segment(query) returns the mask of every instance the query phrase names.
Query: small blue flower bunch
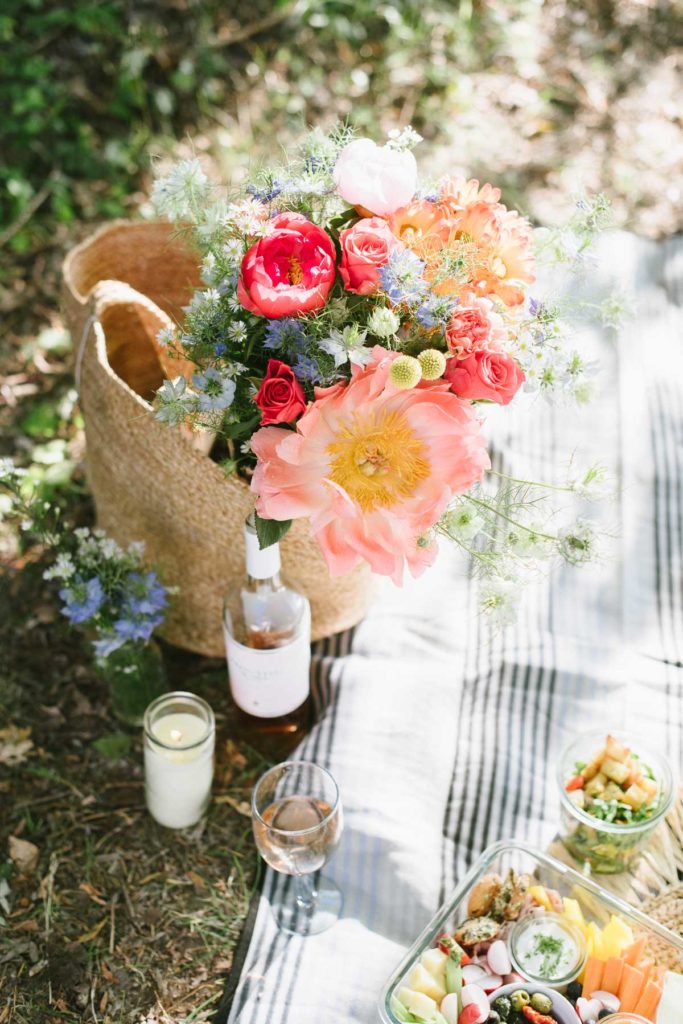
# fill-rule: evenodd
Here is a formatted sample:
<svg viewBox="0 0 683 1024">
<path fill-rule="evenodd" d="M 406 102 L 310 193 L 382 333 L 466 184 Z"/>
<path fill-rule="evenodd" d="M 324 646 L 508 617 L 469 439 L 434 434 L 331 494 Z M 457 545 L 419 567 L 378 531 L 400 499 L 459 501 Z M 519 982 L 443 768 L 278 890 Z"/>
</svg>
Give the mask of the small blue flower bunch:
<svg viewBox="0 0 683 1024">
<path fill-rule="evenodd" d="M 131 544 L 126 551 L 101 531 L 84 528 L 74 531 L 75 545 L 71 551 L 60 551 L 53 565 L 44 573 L 46 579 L 61 579 L 65 585 L 58 591 L 62 602 L 62 612 L 72 624 L 86 627 L 98 634 L 92 644 L 98 657 L 105 658 L 127 643 L 147 642 L 164 619 L 169 593 L 154 570 L 145 570 L 142 563 L 143 548 L 142 544 Z"/>
</svg>

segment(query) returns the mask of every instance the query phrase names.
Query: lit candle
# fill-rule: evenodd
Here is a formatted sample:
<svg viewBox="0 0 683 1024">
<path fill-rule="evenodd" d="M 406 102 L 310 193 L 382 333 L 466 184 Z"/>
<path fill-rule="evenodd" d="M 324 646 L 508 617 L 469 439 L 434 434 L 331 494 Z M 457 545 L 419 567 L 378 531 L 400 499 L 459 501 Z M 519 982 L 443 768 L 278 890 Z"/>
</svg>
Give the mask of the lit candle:
<svg viewBox="0 0 683 1024">
<path fill-rule="evenodd" d="M 153 702 L 145 712 L 144 733 L 145 790 L 148 810 L 158 823 L 170 828 L 185 828 L 197 823 L 208 808 L 212 781 L 215 725 L 213 712 L 206 702 L 191 693 L 177 692 L 164 695 Z"/>
</svg>

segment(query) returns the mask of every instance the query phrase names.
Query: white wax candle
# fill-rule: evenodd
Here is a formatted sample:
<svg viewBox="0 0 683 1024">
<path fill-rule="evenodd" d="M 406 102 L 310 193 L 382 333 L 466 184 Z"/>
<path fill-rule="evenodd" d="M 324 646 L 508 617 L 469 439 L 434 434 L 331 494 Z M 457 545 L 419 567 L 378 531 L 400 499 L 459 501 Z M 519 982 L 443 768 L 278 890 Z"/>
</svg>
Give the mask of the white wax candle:
<svg viewBox="0 0 683 1024">
<path fill-rule="evenodd" d="M 171 712 L 154 720 L 150 730 L 152 739 L 145 737 L 145 781 L 147 806 L 154 819 L 169 828 L 182 828 L 197 824 L 208 806 L 213 775 L 213 733 L 206 721 L 196 715 L 186 712 Z"/>
</svg>

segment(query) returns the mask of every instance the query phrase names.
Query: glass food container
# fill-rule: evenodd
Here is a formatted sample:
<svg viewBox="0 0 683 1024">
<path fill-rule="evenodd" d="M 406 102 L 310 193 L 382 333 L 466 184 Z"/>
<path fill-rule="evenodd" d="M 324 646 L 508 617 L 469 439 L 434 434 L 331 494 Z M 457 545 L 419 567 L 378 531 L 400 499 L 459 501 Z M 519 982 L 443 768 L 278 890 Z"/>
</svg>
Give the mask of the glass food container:
<svg viewBox="0 0 683 1024">
<path fill-rule="evenodd" d="M 493 872 L 504 876 L 511 868 L 518 872 L 532 874 L 535 883 L 557 890 L 562 895 L 576 900 L 586 920 L 593 921 L 601 927 L 607 924 L 612 914 L 617 914 L 626 921 L 636 935 L 645 937 L 647 949 L 651 942 L 654 948 L 666 947 L 670 962 L 669 968 L 683 973 L 683 938 L 676 935 L 621 899 L 607 892 L 593 880 L 583 876 L 549 855 L 535 850 L 525 843 L 509 840 L 494 844 L 486 850 L 424 929 L 399 963 L 382 990 L 378 1006 L 381 1024 L 402 1024 L 392 1008 L 397 993 L 410 969 L 425 951 L 435 946 L 439 936 L 446 932 L 450 933 L 467 918 L 467 900 L 472 887 L 485 875 Z M 618 1024 L 618 1013 L 614 1024 Z"/>
<path fill-rule="evenodd" d="M 612 874 L 627 871 L 640 854 L 648 839 L 669 811 L 674 797 L 675 789 L 671 769 L 665 758 L 646 748 L 636 739 L 616 733 L 615 738 L 633 751 L 642 763 L 650 768 L 659 787 L 656 799 L 656 809 L 647 819 L 629 824 L 618 824 L 597 818 L 574 803 L 571 794 L 565 788 L 567 781 L 576 774 L 576 763 L 589 764 L 605 745 L 605 730 L 587 733 L 574 741 L 565 749 L 558 763 L 557 778 L 561 803 L 561 837 L 563 844 L 580 865 L 597 873 Z"/>
</svg>

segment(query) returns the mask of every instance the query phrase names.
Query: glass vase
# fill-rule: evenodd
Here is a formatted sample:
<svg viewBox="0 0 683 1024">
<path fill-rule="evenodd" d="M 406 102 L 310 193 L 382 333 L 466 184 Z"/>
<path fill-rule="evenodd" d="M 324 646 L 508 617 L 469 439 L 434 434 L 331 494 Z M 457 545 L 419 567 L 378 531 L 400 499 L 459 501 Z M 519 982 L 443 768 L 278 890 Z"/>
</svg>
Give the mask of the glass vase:
<svg viewBox="0 0 683 1024">
<path fill-rule="evenodd" d="M 167 680 L 161 651 L 154 639 L 147 642 L 128 642 L 104 658 L 97 659 L 96 665 L 99 675 L 108 685 L 110 690 L 112 709 L 117 718 L 124 723 L 133 726 L 142 726 L 145 711 L 149 704 L 168 690 Z"/>
</svg>

